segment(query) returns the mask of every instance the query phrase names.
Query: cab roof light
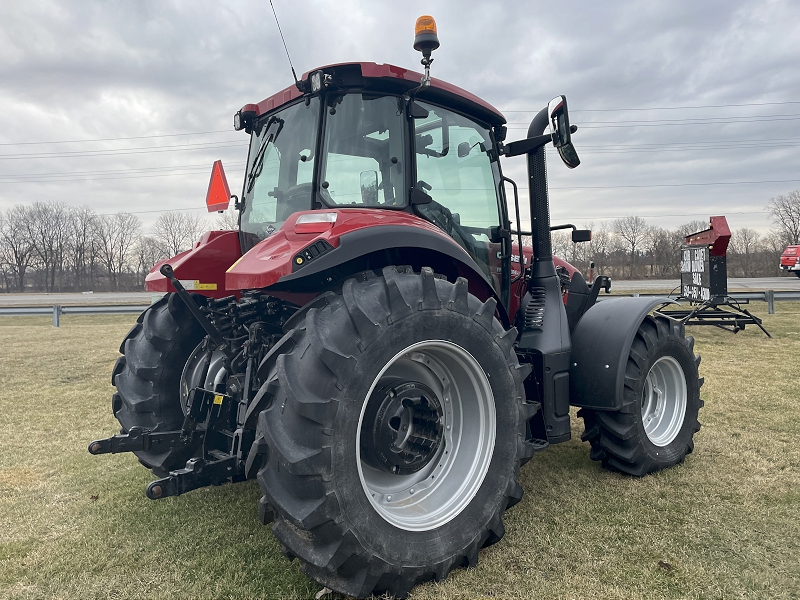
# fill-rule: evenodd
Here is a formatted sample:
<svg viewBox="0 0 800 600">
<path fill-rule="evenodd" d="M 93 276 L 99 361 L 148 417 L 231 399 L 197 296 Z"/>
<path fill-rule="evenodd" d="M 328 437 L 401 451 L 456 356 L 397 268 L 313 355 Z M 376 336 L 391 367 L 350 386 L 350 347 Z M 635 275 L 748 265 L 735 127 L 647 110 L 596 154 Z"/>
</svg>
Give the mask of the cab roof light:
<svg viewBox="0 0 800 600">
<path fill-rule="evenodd" d="M 422 64 L 427 67 L 431 61 L 431 52 L 440 46 L 435 20 L 430 15 L 423 15 L 417 19 L 415 30 L 414 49 L 422 53 L 424 58 Z"/>
<path fill-rule="evenodd" d="M 234 115 L 234 129 L 237 131 L 244 129 L 249 133 L 254 119 L 258 116 L 258 107 L 254 104 L 247 104 Z"/>
<path fill-rule="evenodd" d="M 328 87 L 331 83 L 333 79 L 332 75 L 324 72 L 323 70 L 317 70 L 309 75 L 309 82 L 311 93 L 317 93 L 324 87 Z"/>
</svg>

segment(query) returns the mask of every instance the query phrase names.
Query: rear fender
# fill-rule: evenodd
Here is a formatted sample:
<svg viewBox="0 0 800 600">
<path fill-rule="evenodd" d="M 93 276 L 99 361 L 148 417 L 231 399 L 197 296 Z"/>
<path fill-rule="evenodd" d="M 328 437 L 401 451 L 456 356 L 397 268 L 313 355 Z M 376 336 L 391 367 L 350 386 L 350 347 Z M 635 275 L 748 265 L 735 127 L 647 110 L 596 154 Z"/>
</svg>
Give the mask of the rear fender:
<svg viewBox="0 0 800 600">
<path fill-rule="evenodd" d="M 400 212 L 375 209 L 339 209 L 336 223 L 330 230 L 315 234 L 299 234 L 295 232 L 295 221 L 302 213 L 294 213 L 279 230 L 257 245 L 228 270 L 226 280 L 229 289 L 263 289 L 272 294 L 317 294 L 337 288 L 348 277 L 366 270 L 377 271 L 388 265 L 411 265 L 416 271 L 425 265 L 453 281 L 459 276 L 467 279 L 470 292 L 483 301 L 491 297 L 496 298 L 498 315 L 505 326 L 509 324 L 508 318 L 489 280 L 465 250 L 437 227 L 415 216 Z M 312 258 L 296 262 L 312 247 L 317 249 Z"/>
<path fill-rule="evenodd" d="M 583 314 L 573 331 L 570 367 L 570 405 L 598 410 L 616 411 L 621 407 L 626 365 L 631 345 L 642 321 L 655 307 L 673 301 L 663 298 L 630 297 L 609 299 L 597 303 Z"/>
</svg>

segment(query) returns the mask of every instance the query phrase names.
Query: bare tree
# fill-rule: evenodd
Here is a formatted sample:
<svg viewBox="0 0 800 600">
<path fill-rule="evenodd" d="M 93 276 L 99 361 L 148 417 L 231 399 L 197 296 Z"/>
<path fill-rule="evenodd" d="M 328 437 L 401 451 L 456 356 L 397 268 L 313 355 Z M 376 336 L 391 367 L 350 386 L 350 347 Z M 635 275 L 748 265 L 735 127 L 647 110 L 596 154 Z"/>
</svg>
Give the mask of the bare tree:
<svg viewBox="0 0 800 600">
<path fill-rule="evenodd" d="M 144 281 L 150 270 L 158 261 L 171 256 L 164 253 L 161 246 L 155 238 L 148 236 L 141 236 L 137 242 L 136 247 L 136 261 L 137 285 L 144 286 Z"/>
<path fill-rule="evenodd" d="M 761 247 L 759 275 L 774 276 L 782 275 L 786 273 L 779 267 L 781 255 L 787 245 L 784 233 L 780 231 L 773 230 L 762 239 Z"/>
<path fill-rule="evenodd" d="M 592 230 L 592 239 L 587 243 L 583 244 L 585 250 L 586 268 L 588 269 L 590 260 L 595 262 L 595 275 L 601 275 L 606 274 L 606 270 L 608 263 L 608 256 L 611 250 L 612 237 L 605 223 L 601 223 L 596 228 L 593 223 L 587 223 L 584 228 Z"/>
<path fill-rule="evenodd" d="M 683 238 L 695 233 L 708 229 L 710 225 L 709 221 L 693 220 L 678 227 L 676 232 Z"/>
<path fill-rule="evenodd" d="M 790 192 L 785 196 L 777 196 L 769 200 L 767 207 L 773 221 L 778 227 L 784 237 L 784 245 L 800 243 L 800 190 L 795 190 Z"/>
<path fill-rule="evenodd" d="M 734 268 L 738 265 L 741 269 L 741 272 L 744 277 L 755 277 L 757 274 L 756 270 L 755 255 L 760 249 L 760 235 L 755 230 L 747 228 L 741 228 L 733 232 L 731 239 L 731 250 L 734 252 L 729 252 L 734 260 L 732 261 Z"/>
<path fill-rule="evenodd" d="M 97 215 L 93 210 L 87 207 L 74 208 L 69 211 L 69 242 L 65 258 L 65 262 L 72 275 L 72 285 L 79 290 L 89 290 L 93 288 L 95 268 L 97 261 Z"/>
<path fill-rule="evenodd" d="M 44 277 L 44 289 L 49 292 L 61 289 L 65 248 L 67 243 L 69 226 L 68 219 L 68 211 L 65 204 L 57 202 L 36 202 L 30 208 L 25 224 L 25 230 L 33 245 L 34 254 L 38 257 Z"/>
<path fill-rule="evenodd" d="M 551 238 L 552 242 L 552 254 L 568 262 L 570 259 L 570 254 L 571 246 L 573 245 L 569 234 L 566 231 L 561 230 L 552 232 Z"/>
<path fill-rule="evenodd" d="M 98 245 L 98 256 L 106 269 L 113 288 L 118 289 L 120 284 L 120 277 L 123 272 L 128 261 L 131 257 L 133 245 L 138 238 L 141 223 L 137 217 L 129 213 L 118 213 L 113 215 L 105 215 L 97 219 L 96 226 Z"/>
<path fill-rule="evenodd" d="M 629 254 L 630 260 L 630 279 L 634 278 L 636 268 L 637 252 L 637 248 L 640 248 L 646 237 L 648 229 L 646 221 L 640 217 L 632 216 L 628 216 L 623 218 L 617 219 L 613 222 L 613 231 L 626 243 L 626 249 Z"/>
<path fill-rule="evenodd" d="M 0 253 L 3 262 L 7 267 L 13 277 L 15 289 L 22 293 L 25 289 L 25 277 L 32 260 L 34 250 L 32 241 L 27 234 L 25 224 L 29 218 L 30 208 L 25 206 L 17 205 L 8 210 L 0 225 Z"/>
<path fill-rule="evenodd" d="M 221 230 L 237 230 L 239 226 L 239 211 L 234 208 L 229 208 L 229 209 L 218 214 L 215 220 L 215 228 Z"/>
<path fill-rule="evenodd" d="M 650 275 L 656 277 L 671 277 L 677 275 L 677 271 L 679 260 L 679 251 L 682 238 L 679 234 L 664 229 L 656 226 L 648 227 L 648 229 L 644 244 L 650 259 Z"/>
<path fill-rule="evenodd" d="M 200 236 L 208 227 L 205 219 L 197 215 L 179 211 L 163 212 L 152 228 L 154 237 L 162 248 L 163 252 L 169 256 L 173 256 L 192 247 L 198 240 Z"/>
</svg>

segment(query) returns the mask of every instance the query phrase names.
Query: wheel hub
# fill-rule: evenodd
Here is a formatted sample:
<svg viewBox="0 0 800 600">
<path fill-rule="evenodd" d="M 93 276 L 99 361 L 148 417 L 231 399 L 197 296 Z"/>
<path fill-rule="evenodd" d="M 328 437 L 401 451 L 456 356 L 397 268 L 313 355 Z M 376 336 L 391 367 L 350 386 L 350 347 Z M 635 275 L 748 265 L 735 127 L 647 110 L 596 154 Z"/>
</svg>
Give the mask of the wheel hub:
<svg viewBox="0 0 800 600">
<path fill-rule="evenodd" d="M 436 455 L 443 439 L 442 404 L 436 393 L 429 387 L 419 382 L 404 382 L 394 378 L 375 390 L 370 398 L 362 424 L 361 439 L 361 451 L 363 459 L 372 466 L 378 469 L 400 475 L 415 473 L 427 465 Z"/>
</svg>

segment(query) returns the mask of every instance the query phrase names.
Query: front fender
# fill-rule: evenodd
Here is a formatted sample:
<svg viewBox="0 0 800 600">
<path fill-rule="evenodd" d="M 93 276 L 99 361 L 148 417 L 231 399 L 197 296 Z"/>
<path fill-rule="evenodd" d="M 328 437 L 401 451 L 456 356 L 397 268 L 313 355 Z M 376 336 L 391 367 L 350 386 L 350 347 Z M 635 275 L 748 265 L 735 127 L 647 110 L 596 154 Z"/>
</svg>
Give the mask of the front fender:
<svg viewBox="0 0 800 600">
<path fill-rule="evenodd" d="M 573 331 L 570 367 L 570 405 L 598 410 L 617 410 L 621 407 L 626 365 L 630 349 L 637 331 L 645 316 L 658 306 L 672 301 L 667 298 L 635 297 L 603 299 L 585 312 Z"/>
</svg>

